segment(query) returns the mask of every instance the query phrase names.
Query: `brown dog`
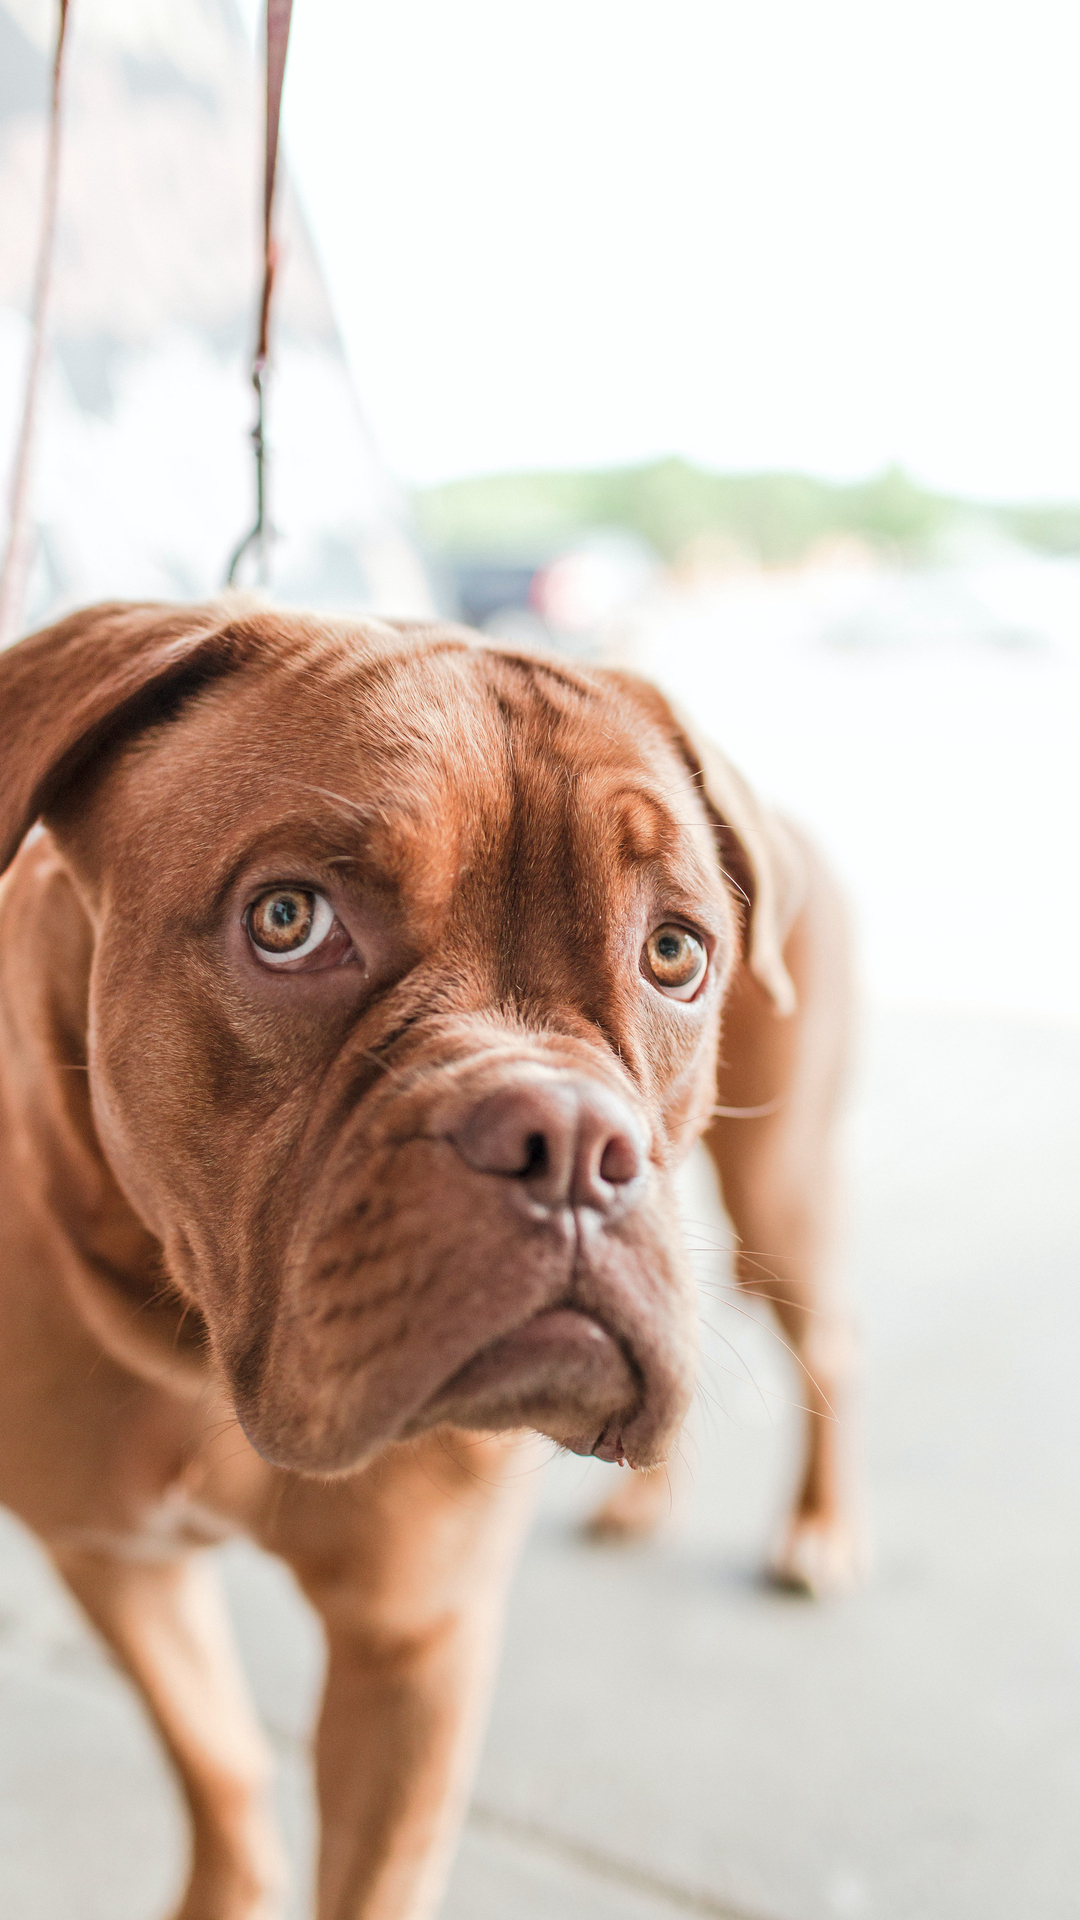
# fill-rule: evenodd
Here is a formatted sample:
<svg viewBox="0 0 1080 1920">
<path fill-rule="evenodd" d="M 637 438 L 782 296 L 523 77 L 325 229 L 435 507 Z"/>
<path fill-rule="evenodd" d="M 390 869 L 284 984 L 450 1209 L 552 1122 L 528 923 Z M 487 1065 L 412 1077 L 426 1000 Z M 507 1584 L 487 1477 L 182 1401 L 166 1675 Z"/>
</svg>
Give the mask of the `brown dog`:
<svg viewBox="0 0 1080 1920">
<path fill-rule="evenodd" d="M 671 1171 L 704 1131 L 741 1245 L 740 1278 L 772 1299 L 809 1372 L 810 1448 L 780 1571 L 810 1586 L 842 1583 L 852 1562 L 834 1443 L 843 1329 L 821 1283 L 830 1225 L 829 1123 L 844 1036 L 846 983 L 838 907 L 816 864 L 643 682 L 483 646 L 458 629 L 289 617 L 239 604 L 97 608 L 75 616 L 0 655 L 0 826 L 8 875 L 0 895 L 0 1175 L 6 1230 L 1 1266 L 0 1495 L 33 1529 L 144 1693 L 190 1802 L 194 1853 L 182 1920 L 268 1920 L 279 1911 L 280 1861 L 266 1811 L 267 1759 L 240 1684 L 203 1546 L 240 1527 L 289 1563 L 326 1624 L 330 1662 L 318 1737 L 321 1920 L 416 1920 L 435 1911 L 470 1776 L 506 1585 L 527 1506 L 522 1429 L 642 1471 L 662 1463 L 679 1430 L 694 1382 L 695 1308 L 673 1209 Z M 720 1005 L 725 1005 L 720 1109 L 762 1108 L 759 1118 L 714 1117 Z M 611 1524 L 640 1521 L 626 1497 Z"/>
</svg>

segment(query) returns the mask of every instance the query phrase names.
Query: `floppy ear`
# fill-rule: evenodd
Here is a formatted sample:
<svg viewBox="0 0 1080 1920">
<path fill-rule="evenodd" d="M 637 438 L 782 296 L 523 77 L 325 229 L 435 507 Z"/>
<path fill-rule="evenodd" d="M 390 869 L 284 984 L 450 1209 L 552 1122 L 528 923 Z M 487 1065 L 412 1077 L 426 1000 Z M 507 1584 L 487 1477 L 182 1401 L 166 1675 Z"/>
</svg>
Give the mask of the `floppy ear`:
<svg viewBox="0 0 1080 1920">
<path fill-rule="evenodd" d="M 122 730 L 153 719 L 163 700 L 239 663 L 255 634 L 239 617 L 236 602 L 190 606 L 116 603 L 90 607 L 30 636 L 0 654 L 0 873 L 8 866 L 28 830 L 97 749 Z"/>
<path fill-rule="evenodd" d="M 758 800 L 740 773 L 688 717 L 649 682 L 619 670 L 611 675 L 639 700 L 668 735 L 693 774 L 716 831 L 722 867 L 745 903 L 743 921 L 744 956 L 751 972 L 767 990 L 778 1014 L 789 1015 L 797 1004 L 794 987 L 783 958 L 783 945 L 803 901 L 806 888 L 805 863 L 795 837 L 780 817 Z"/>
</svg>

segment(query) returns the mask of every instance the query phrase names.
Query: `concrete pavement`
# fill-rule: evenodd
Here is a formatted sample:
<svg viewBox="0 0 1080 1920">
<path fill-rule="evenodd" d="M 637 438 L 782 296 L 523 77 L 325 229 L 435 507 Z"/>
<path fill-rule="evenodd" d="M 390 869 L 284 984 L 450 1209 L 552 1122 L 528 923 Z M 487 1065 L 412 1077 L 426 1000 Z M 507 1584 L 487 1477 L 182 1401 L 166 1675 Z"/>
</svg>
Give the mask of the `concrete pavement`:
<svg viewBox="0 0 1080 1920">
<path fill-rule="evenodd" d="M 793 1379 L 772 1333 L 719 1289 L 721 1225 L 701 1166 L 687 1178 L 686 1210 L 702 1278 L 707 1360 L 687 1453 L 692 1475 L 684 1510 L 657 1543 L 619 1551 L 585 1545 L 575 1529 L 613 1470 L 560 1459 L 545 1472 L 538 1521 L 514 1591 L 505 1659 L 470 1821 L 443 1920 L 668 1920 L 677 1913 L 764 1920 L 1071 1920 L 1077 1910 L 1080 1752 L 1080 1398 L 1076 1380 L 1080 1325 L 1080 1032 L 1016 1020 L 893 1012 L 870 1021 L 850 1133 L 853 1221 L 849 1264 L 867 1335 L 866 1431 L 877 1568 L 868 1591 L 847 1603 L 818 1607 L 763 1590 L 756 1577 L 791 1465 Z M 0 1530 L 0 1920 L 156 1920 L 178 1881 L 183 1842 L 173 1792 L 139 1709 L 13 1522 Z M 312 1820 L 303 1744 L 319 1679 L 318 1639 L 284 1572 L 238 1544 L 222 1555 L 246 1662 L 281 1762 L 279 1792 L 302 1912 Z"/>
</svg>

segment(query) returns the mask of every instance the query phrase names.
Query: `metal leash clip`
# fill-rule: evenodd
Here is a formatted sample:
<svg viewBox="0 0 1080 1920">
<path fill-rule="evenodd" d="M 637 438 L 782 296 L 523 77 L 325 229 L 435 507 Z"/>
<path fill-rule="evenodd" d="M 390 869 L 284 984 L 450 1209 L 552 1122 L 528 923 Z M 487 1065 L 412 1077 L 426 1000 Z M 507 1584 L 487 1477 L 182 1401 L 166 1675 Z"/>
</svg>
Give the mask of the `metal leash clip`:
<svg viewBox="0 0 1080 1920">
<path fill-rule="evenodd" d="M 293 0 L 266 0 L 266 120 L 263 237 L 263 279 L 256 347 L 252 362 L 251 381 L 256 397 L 256 418 L 251 434 L 255 465 L 256 518 L 253 525 L 234 550 L 228 566 L 226 586 L 234 587 L 241 564 L 253 548 L 257 557 L 257 584 L 265 587 L 269 578 L 269 550 L 275 534 L 268 510 L 269 451 L 266 436 L 266 387 L 270 361 L 269 346 L 271 312 L 278 252 L 273 235 L 273 214 L 282 92 Z"/>
</svg>

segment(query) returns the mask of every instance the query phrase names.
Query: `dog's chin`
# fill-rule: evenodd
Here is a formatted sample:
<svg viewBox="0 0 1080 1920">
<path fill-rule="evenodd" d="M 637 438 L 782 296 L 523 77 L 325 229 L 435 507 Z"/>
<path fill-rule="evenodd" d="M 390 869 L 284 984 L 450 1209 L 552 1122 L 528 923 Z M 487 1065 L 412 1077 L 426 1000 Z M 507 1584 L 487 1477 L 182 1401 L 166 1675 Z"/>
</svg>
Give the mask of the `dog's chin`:
<svg viewBox="0 0 1080 1920">
<path fill-rule="evenodd" d="M 641 1384 L 635 1368 L 616 1338 L 596 1319 L 582 1311 L 560 1307 L 542 1312 L 483 1349 L 438 1389 L 405 1431 L 410 1436 L 443 1424 L 484 1432 L 529 1427 L 546 1435 L 570 1451 L 618 1462 L 625 1457 L 624 1431 L 633 1419 L 641 1398 Z"/>
<path fill-rule="evenodd" d="M 240 1424 L 255 1450 L 272 1465 L 302 1474 L 333 1478 L 362 1470 L 386 1447 L 445 1426 L 479 1433 L 533 1429 L 576 1454 L 648 1468 L 664 1460 L 680 1426 L 685 1400 L 680 1384 L 641 1370 L 627 1344 L 598 1317 L 580 1308 L 542 1308 L 519 1326 L 486 1345 L 441 1382 L 433 1368 L 426 1397 L 415 1399 L 407 1413 L 395 1410 L 393 1392 L 379 1403 L 352 1403 L 328 1383 L 308 1382 L 306 1391 L 281 1394 L 234 1391 L 234 1405 Z"/>
</svg>

